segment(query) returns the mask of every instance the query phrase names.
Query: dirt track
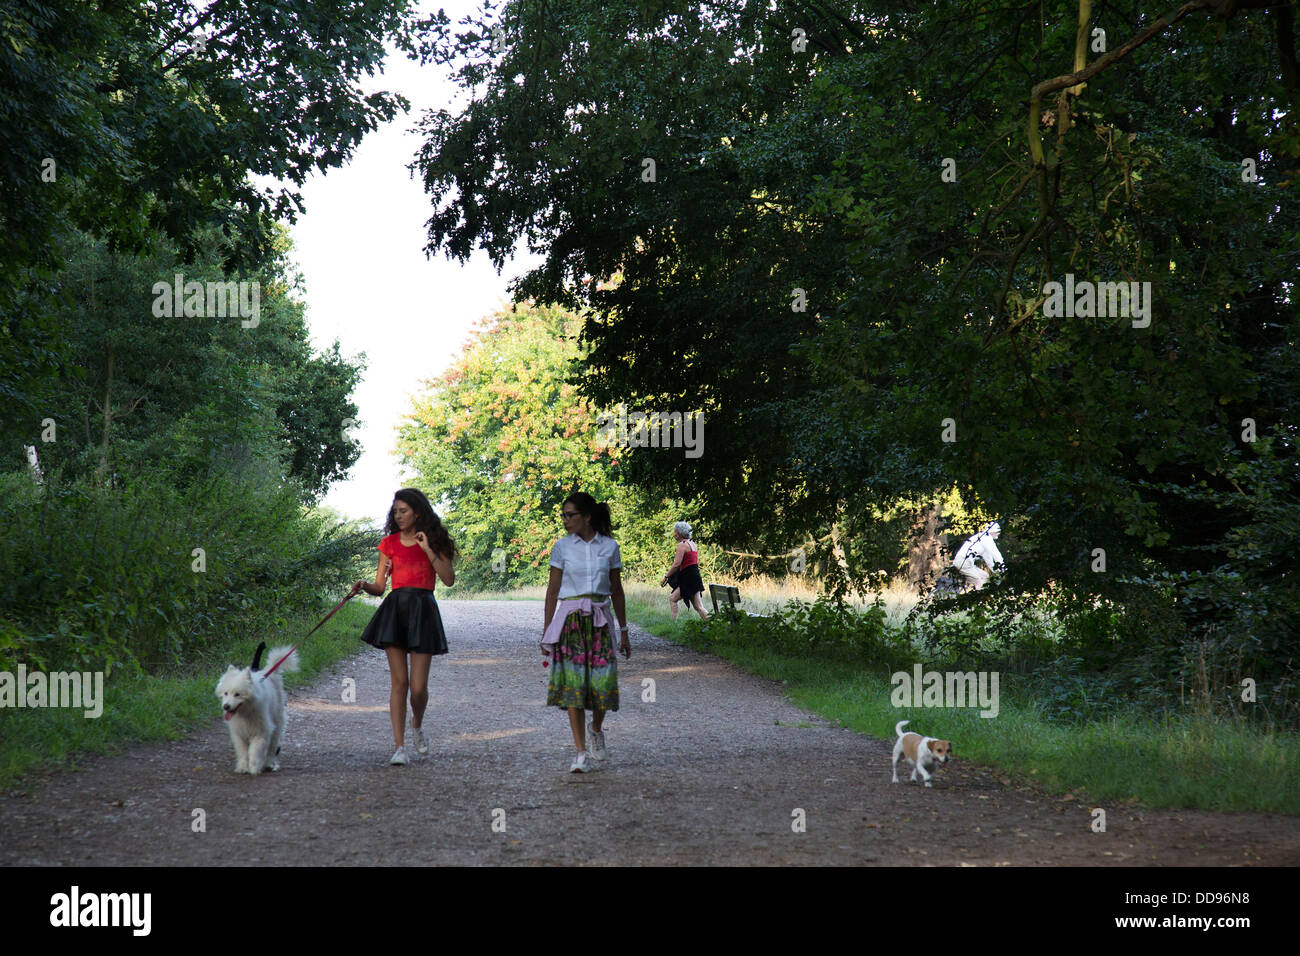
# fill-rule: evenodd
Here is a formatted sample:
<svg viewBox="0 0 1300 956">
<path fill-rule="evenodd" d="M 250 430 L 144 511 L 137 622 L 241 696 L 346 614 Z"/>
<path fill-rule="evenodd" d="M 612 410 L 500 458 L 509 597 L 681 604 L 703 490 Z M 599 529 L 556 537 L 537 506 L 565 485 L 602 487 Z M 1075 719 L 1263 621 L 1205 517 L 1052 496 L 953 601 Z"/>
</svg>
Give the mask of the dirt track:
<svg viewBox="0 0 1300 956">
<path fill-rule="evenodd" d="M 233 774 L 233 751 L 214 702 L 212 723 L 187 740 L 167 745 L 138 745 L 117 756 L 87 758 L 78 772 L 57 774 L 0 798 L 0 865 L 543 864 L 1295 865 L 1300 862 L 1300 820 L 1290 817 L 1108 807 L 1107 833 L 1092 833 L 1089 806 L 1000 781 L 1005 775 L 959 760 L 941 773 L 933 789 L 890 781 L 891 744 L 830 726 L 782 698 L 778 685 L 632 628 L 632 661 L 619 663 L 622 709 L 608 719 L 609 768 L 586 776 L 567 774 L 572 748 L 564 714 L 544 706 L 546 675 L 536 649 L 541 602 L 444 602 L 442 607 L 452 653 L 433 662 L 427 720 L 431 752 L 405 768 L 391 767 L 387 669 L 382 655 L 368 647 L 292 698 L 281 772 L 256 778 Z M 342 678 L 356 680 L 357 703 L 341 703 Z M 196 807 L 206 812 L 206 833 L 190 829 Z M 655 680 L 655 702 L 642 701 L 642 680 Z M 806 832 L 793 832 L 797 808 L 806 815 Z"/>
</svg>

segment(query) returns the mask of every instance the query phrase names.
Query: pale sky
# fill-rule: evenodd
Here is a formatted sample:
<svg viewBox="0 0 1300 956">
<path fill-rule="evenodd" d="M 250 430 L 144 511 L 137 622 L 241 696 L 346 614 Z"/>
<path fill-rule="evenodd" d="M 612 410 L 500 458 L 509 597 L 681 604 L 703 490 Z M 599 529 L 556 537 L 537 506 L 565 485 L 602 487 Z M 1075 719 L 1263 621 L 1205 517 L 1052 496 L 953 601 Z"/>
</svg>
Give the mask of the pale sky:
<svg viewBox="0 0 1300 956">
<path fill-rule="evenodd" d="M 412 130 L 424 109 L 464 102 L 464 97 L 444 76 L 444 67 L 423 67 L 391 51 L 384 72 L 365 83 L 365 92 L 382 89 L 405 95 L 413 108 L 364 137 L 348 165 L 308 180 L 301 191 L 306 209 L 292 228 L 293 257 L 304 276 L 307 320 L 314 347 L 321 351 L 337 337 L 345 357 L 365 352 L 368 359 L 363 379 L 352 394 L 362 423 L 350 432 L 364 447 L 347 480 L 332 485 L 323 502 L 351 517 L 381 521 L 401 483 L 399 463 L 393 456 L 397 426 L 425 381 L 448 369 L 478 319 L 508 304 L 507 283 L 538 260 L 525 251 L 498 276 L 484 252 L 463 266 L 439 256 L 429 261 L 422 251 L 427 239 L 425 224 L 432 212 L 432 200 L 406 168 L 422 141 Z M 445 8 L 453 24 L 475 8 L 474 0 L 425 1 L 420 8 Z M 436 502 L 438 489 L 424 489 Z"/>
</svg>

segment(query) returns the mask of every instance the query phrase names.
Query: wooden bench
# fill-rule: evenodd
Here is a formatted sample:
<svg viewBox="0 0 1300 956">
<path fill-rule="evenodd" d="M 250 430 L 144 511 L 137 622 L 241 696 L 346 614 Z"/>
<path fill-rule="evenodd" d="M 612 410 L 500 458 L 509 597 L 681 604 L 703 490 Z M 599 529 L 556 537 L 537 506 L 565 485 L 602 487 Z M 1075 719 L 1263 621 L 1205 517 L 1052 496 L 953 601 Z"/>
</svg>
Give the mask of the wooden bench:
<svg viewBox="0 0 1300 956">
<path fill-rule="evenodd" d="M 709 583 L 708 588 L 715 614 L 719 611 L 719 602 L 734 607 L 740 603 L 739 587 Z"/>
</svg>

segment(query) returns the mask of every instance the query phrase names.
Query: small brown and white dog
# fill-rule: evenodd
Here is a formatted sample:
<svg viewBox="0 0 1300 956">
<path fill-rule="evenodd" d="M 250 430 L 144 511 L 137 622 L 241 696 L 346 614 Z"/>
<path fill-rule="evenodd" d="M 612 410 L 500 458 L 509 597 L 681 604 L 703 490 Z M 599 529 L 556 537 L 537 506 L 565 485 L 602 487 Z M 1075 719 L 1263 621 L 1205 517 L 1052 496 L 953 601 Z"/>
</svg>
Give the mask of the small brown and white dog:
<svg viewBox="0 0 1300 956">
<path fill-rule="evenodd" d="M 919 772 L 927 788 L 931 787 L 934 766 L 947 763 L 952 754 L 953 749 L 950 741 L 927 737 L 913 732 L 904 733 L 903 728 L 911 721 L 903 720 L 896 725 L 895 731 L 899 736 L 893 750 L 893 783 L 898 783 L 897 768 L 900 757 L 905 757 L 914 766 L 910 780 L 915 781 Z"/>
</svg>

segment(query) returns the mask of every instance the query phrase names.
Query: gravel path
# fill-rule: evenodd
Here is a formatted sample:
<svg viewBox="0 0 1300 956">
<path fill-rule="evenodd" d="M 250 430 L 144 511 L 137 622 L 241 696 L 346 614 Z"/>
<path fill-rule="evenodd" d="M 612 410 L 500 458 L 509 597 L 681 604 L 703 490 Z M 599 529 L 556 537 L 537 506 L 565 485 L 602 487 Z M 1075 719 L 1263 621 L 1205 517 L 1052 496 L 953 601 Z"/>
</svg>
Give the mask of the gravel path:
<svg viewBox="0 0 1300 956">
<path fill-rule="evenodd" d="M 566 773 L 573 750 L 564 713 L 544 706 L 546 675 L 536 649 L 542 615 L 540 602 L 447 602 L 441 604 L 452 653 L 433 662 L 427 722 L 431 752 L 405 768 L 389 767 L 388 677 L 384 656 L 367 647 L 292 697 L 281 772 L 255 778 L 233 774 L 233 751 L 214 696 L 212 724 L 180 743 L 134 746 L 117 756 L 85 758 L 80 771 L 56 774 L 0 798 L 0 865 L 494 864 L 1293 865 L 1300 861 L 1300 821 L 1293 817 L 1108 807 L 1107 833 L 1092 833 L 1089 808 L 1074 798 L 1051 797 L 959 759 L 940 773 L 934 789 L 890 782 L 891 743 L 832 726 L 783 699 L 778 684 L 632 628 L 633 658 L 620 664 L 622 709 L 608 719 L 609 768 L 586 776 Z M 343 678 L 356 680 L 357 703 L 341 703 Z M 204 833 L 191 829 L 196 808 L 207 815 Z M 645 679 L 654 680 L 655 701 L 642 700 Z M 807 829 L 796 833 L 801 809 Z"/>
</svg>

